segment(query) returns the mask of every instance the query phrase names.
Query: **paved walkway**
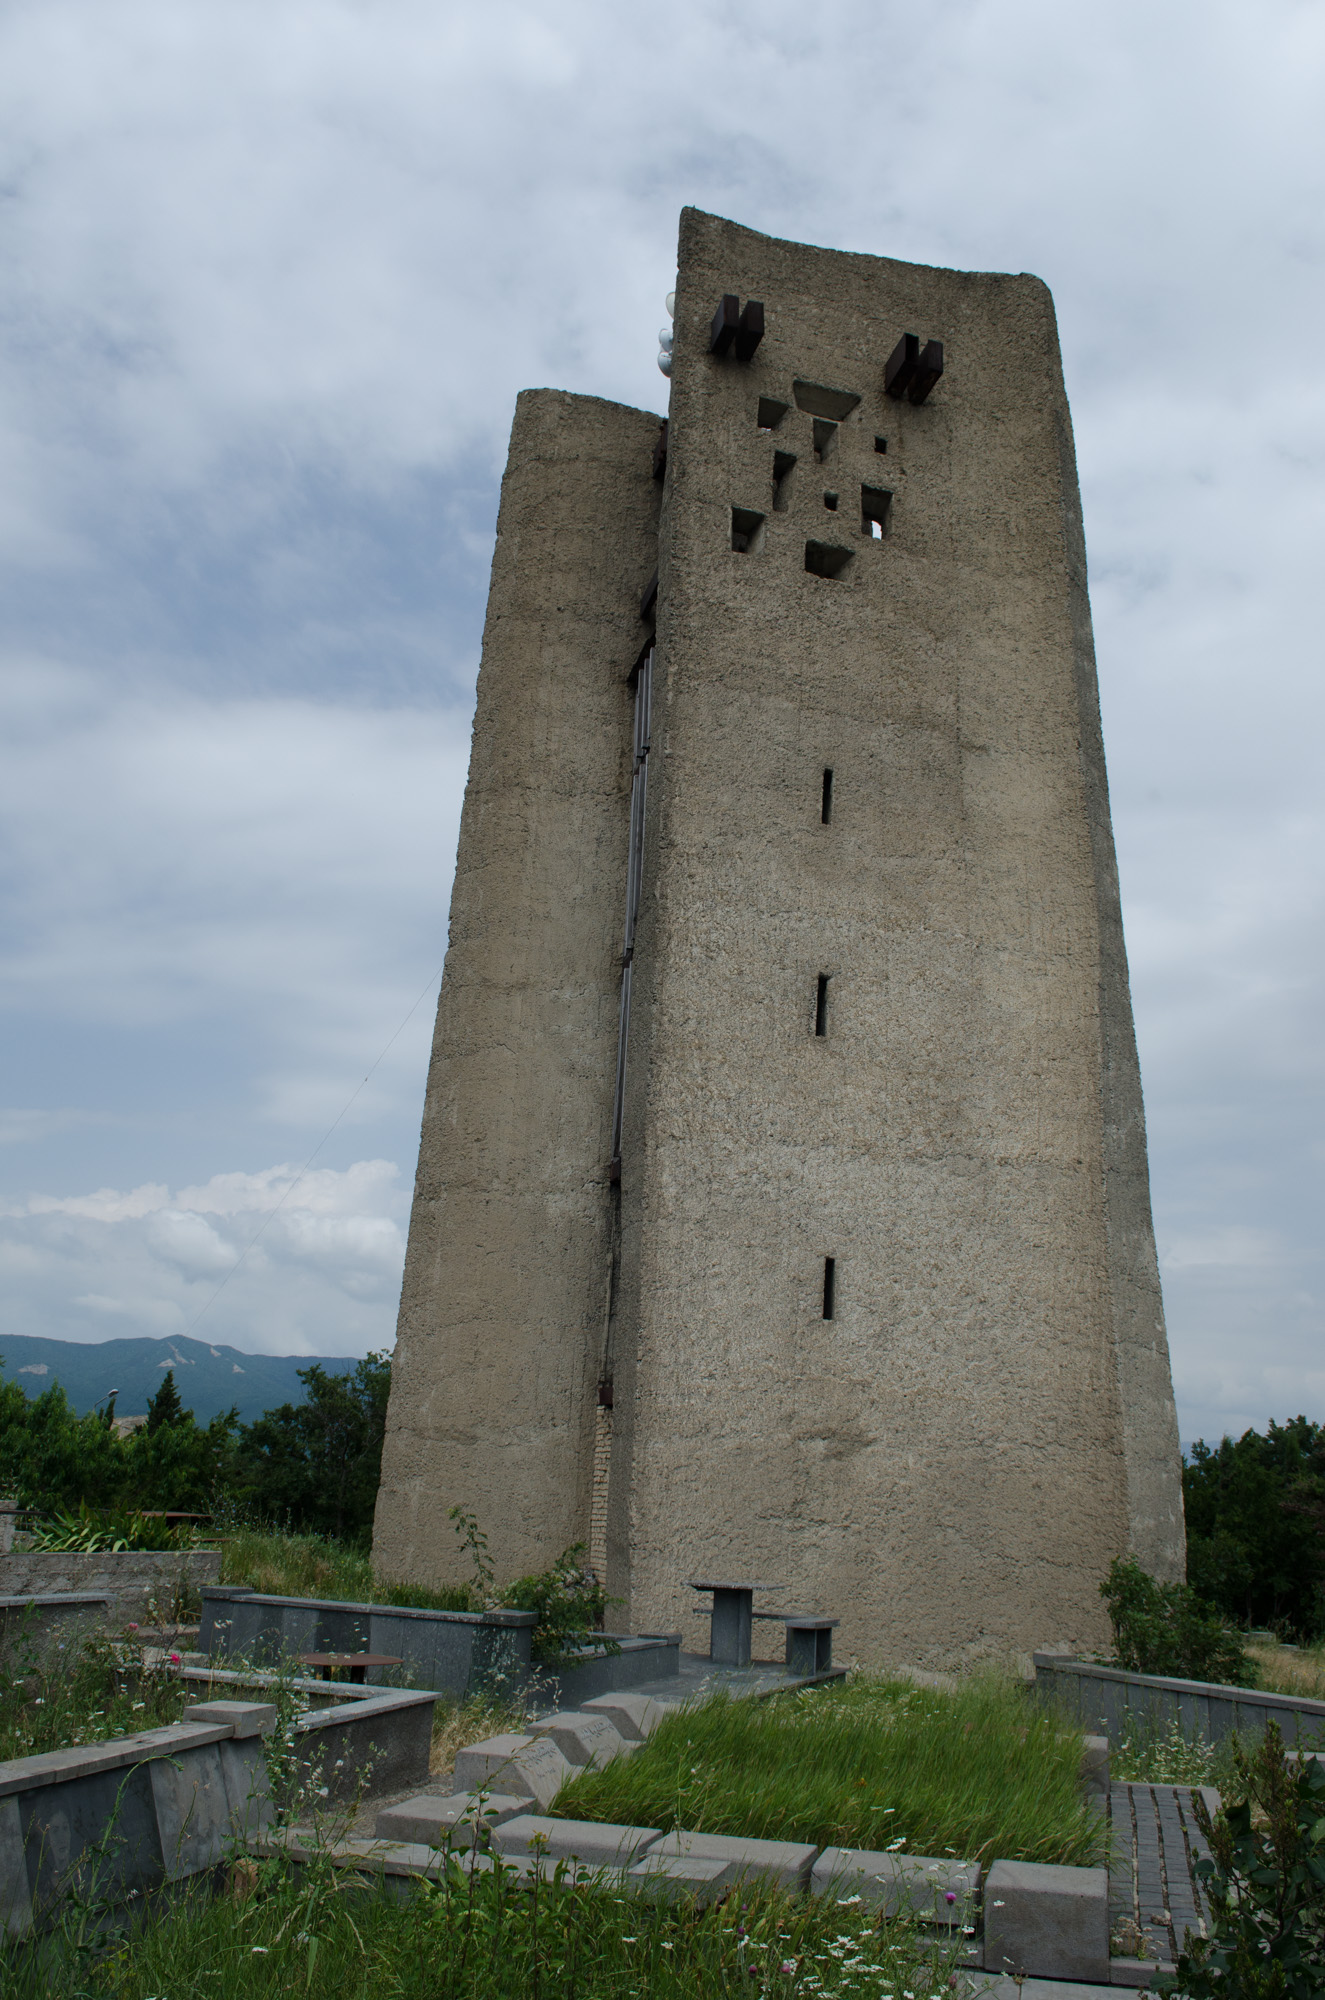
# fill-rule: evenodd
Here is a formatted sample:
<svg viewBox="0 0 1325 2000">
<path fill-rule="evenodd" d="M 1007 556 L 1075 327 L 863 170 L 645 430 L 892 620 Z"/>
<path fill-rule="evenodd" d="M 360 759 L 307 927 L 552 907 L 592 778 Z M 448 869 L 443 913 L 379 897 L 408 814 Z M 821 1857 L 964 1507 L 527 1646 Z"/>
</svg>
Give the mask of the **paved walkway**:
<svg viewBox="0 0 1325 2000">
<path fill-rule="evenodd" d="M 1192 1873 L 1192 1863 L 1209 1850 L 1195 1822 L 1192 1787 L 1114 1782 L 1110 1791 L 1111 1855 L 1109 1874 L 1109 1930 L 1130 1956 L 1174 1962 L 1188 1928 L 1205 1937 L 1208 1911 Z M 1217 1795 L 1210 1790 L 1204 1794 L 1212 1812 L 1217 1808 Z"/>
</svg>

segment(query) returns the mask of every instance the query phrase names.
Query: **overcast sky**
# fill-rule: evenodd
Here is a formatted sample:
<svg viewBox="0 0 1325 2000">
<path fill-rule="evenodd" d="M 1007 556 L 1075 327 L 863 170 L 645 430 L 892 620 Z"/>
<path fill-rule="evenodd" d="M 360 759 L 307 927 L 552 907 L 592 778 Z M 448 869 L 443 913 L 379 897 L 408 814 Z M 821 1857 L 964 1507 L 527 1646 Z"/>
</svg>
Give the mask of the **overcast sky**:
<svg viewBox="0 0 1325 2000">
<path fill-rule="evenodd" d="M 1055 0 L 788 0 L 456 6 L 432 0 L 9 0 L 0 7 L 0 895 L 3 899 L 0 1259 L 4 1329 L 79 1339 L 187 1331 L 252 1349 L 352 1354 L 391 1343 L 501 466 L 516 391 L 546 383 L 664 410 L 655 352 L 685 202 L 794 239 L 966 268 L 1035 271 L 1055 292 L 1082 474 L 1106 737 L 1149 1123 L 1156 1218 L 1183 1437 L 1325 1409 L 1320 1238 L 1322 1057 L 1321 622 L 1324 9 L 1317 0 L 1117 0 L 1108 8 Z M 294 1177 L 378 1057 L 383 1057 L 302 1183 Z"/>
</svg>

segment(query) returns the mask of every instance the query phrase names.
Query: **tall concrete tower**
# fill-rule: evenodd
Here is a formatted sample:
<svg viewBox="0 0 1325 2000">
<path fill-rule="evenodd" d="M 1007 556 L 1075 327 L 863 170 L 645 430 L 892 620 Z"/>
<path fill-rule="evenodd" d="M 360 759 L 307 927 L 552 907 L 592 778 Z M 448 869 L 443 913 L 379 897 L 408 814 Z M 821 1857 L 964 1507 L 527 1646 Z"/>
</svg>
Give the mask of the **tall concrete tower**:
<svg viewBox="0 0 1325 2000">
<path fill-rule="evenodd" d="M 1111 1557 L 1129 1550 L 1164 1578 L 1183 1574 L 1180 1461 L 1150 1210 L 1143 1114 L 1109 814 L 1072 437 L 1049 292 L 1036 278 L 939 270 L 779 242 L 690 209 L 682 215 L 669 418 L 545 389 L 519 397 L 502 496 L 473 740 L 409 1243 L 374 1549 L 384 1573 L 436 1581 L 463 1573 L 447 1508 L 477 1512 L 501 1574 L 532 1570 L 582 1539 L 633 1629 L 701 1628 L 689 1578 L 722 1572 L 787 1586 L 779 1603 L 840 1614 L 844 1655 L 935 1663 L 1103 1634 L 1097 1584 Z"/>
</svg>

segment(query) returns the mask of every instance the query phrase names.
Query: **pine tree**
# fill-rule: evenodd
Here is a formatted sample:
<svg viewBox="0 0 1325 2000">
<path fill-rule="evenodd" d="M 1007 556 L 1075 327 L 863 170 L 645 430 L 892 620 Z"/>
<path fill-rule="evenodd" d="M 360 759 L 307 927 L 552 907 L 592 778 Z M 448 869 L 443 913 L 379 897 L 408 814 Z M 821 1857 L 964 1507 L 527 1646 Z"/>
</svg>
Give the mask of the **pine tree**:
<svg viewBox="0 0 1325 2000">
<path fill-rule="evenodd" d="M 150 1434 L 164 1426 L 192 1422 L 192 1411 L 184 1411 L 174 1379 L 173 1369 L 168 1369 L 156 1394 L 149 1399 L 146 1428 Z"/>
</svg>

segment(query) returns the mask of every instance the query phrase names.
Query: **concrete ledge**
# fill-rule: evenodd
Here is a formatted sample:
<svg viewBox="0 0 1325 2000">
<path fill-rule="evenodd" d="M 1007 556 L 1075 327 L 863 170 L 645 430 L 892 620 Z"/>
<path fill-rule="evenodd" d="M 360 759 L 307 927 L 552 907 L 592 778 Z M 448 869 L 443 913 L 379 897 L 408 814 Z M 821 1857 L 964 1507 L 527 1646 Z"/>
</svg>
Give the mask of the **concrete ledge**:
<svg viewBox="0 0 1325 2000">
<path fill-rule="evenodd" d="M 819 1850 L 814 1845 L 761 1839 L 745 1839 L 680 1830 L 661 1837 L 648 1852 L 647 1860 L 674 1858 L 722 1863 L 730 1872 L 727 1879 L 759 1879 L 796 1893 L 808 1889 L 812 1867 Z"/>
<path fill-rule="evenodd" d="M 936 1858 L 832 1847 L 824 1850 L 812 1867 L 810 1886 L 813 1893 L 839 1896 L 860 1896 L 862 1903 L 889 1916 L 904 1912 L 930 1922 L 956 1927 L 971 1922 L 979 1893 L 981 1870 L 979 1864 Z"/>
<path fill-rule="evenodd" d="M 422 1843 L 431 1848 L 447 1846 L 454 1835 L 470 1836 L 477 1821 L 493 1828 L 528 1812 L 535 1802 L 532 1798 L 501 1794 L 457 1793 L 449 1795 L 424 1794 L 382 1810 L 377 1816 L 374 1835 L 381 1841 Z"/>
<path fill-rule="evenodd" d="M 735 1865 L 721 1858 L 706 1859 L 691 1855 L 662 1854 L 650 1850 L 643 1860 L 628 1869 L 622 1879 L 624 1885 L 634 1892 L 661 1896 L 671 1900 L 689 1896 L 702 1905 L 717 1899 L 740 1877 Z"/>
<path fill-rule="evenodd" d="M 1107 1870 L 996 1860 L 987 1874 L 984 1899 L 984 1961 L 986 1970 L 1018 1978 L 1029 1976 L 1110 1984 Z"/>
<path fill-rule="evenodd" d="M 321 1783 L 330 1799 L 344 1801 L 375 1792 L 393 1791 L 427 1780 L 436 1696 L 434 1691 L 380 1690 L 369 1700 L 355 1701 L 304 1714 L 295 1727 L 299 1759 L 313 1784 Z"/>
<path fill-rule="evenodd" d="M 527 1814 L 509 1819 L 495 1830 L 493 1845 L 502 1855 L 532 1854 L 540 1850 L 553 1858 L 573 1858 L 595 1868 L 610 1867 L 620 1869 L 640 1858 L 646 1849 L 661 1838 L 661 1829 L 545 1817 Z"/>
</svg>

